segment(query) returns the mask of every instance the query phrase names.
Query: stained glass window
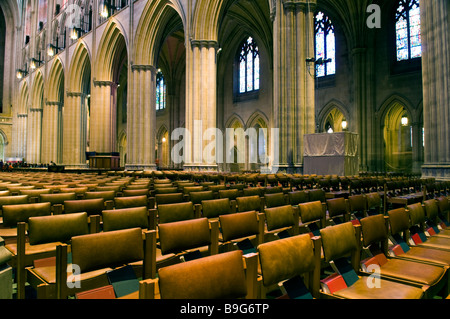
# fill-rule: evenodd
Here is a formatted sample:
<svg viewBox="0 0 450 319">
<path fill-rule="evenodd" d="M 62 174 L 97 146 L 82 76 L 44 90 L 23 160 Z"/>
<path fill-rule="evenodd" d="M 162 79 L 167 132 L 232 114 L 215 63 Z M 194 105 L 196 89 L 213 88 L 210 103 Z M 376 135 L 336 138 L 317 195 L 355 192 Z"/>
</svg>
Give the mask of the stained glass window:
<svg viewBox="0 0 450 319">
<path fill-rule="evenodd" d="M 163 75 L 161 71 L 158 71 L 156 79 L 156 110 L 160 110 L 165 109 L 166 105 L 166 86 Z"/>
<path fill-rule="evenodd" d="M 259 84 L 260 78 L 260 65 L 259 50 L 257 45 L 253 38 L 250 37 L 244 41 L 240 47 L 239 62 L 239 93 L 243 93 L 248 92 L 259 90 L 260 86 Z"/>
<path fill-rule="evenodd" d="M 319 77 L 335 74 L 336 70 L 335 57 L 335 38 L 334 27 L 330 19 L 322 12 L 318 12 L 315 17 L 315 57 L 316 61 L 324 61 L 330 58 L 330 61 L 325 63 L 316 63 L 316 76 Z"/>
<path fill-rule="evenodd" d="M 401 61 L 421 57 L 422 48 L 421 43 L 420 16 L 419 0 L 400 0 L 396 12 L 395 17 L 396 43 L 397 61 Z"/>
</svg>

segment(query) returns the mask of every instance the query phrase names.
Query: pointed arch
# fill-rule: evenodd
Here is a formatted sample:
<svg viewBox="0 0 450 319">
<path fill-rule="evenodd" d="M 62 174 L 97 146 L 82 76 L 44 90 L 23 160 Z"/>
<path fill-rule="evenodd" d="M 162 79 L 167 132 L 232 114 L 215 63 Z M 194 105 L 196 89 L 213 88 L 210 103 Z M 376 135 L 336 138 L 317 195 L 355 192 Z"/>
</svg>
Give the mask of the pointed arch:
<svg viewBox="0 0 450 319">
<path fill-rule="evenodd" d="M 344 105 L 344 104 L 337 100 L 333 99 L 332 99 L 321 109 L 318 115 L 317 122 L 320 130 L 324 130 L 325 129 L 326 121 L 328 117 L 334 109 L 338 110 L 349 123 L 353 121 L 348 110 Z"/>
<path fill-rule="evenodd" d="M 60 101 L 64 98 L 61 95 L 62 90 L 61 89 L 61 85 L 64 86 L 64 67 L 62 62 L 58 56 L 53 62 L 49 74 L 46 88 L 47 92 L 47 97 L 48 101 L 57 102 L 55 101 Z"/>
<path fill-rule="evenodd" d="M 222 1 L 214 0 L 216 1 L 206 0 L 197 1 L 194 9 L 193 20 L 193 38 L 201 40 L 218 40 L 219 22 L 223 15 L 227 10 L 233 3 L 235 1 Z"/>
<path fill-rule="evenodd" d="M 112 81 L 114 78 L 114 73 L 117 69 L 115 66 L 121 58 L 120 56 L 124 51 L 128 52 L 127 44 L 128 42 L 124 28 L 112 17 L 108 22 L 108 23 L 102 36 L 98 48 L 94 73 L 96 78 L 103 81 Z"/>
<path fill-rule="evenodd" d="M 87 77 L 90 77 L 91 67 L 91 58 L 90 53 L 86 45 L 83 41 L 79 41 L 76 48 L 71 60 L 69 74 L 69 80 L 68 87 L 70 92 L 82 92 L 83 86 L 87 85 L 86 84 Z"/>
<path fill-rule="evenodd" d="M 263 128 L 268 128 L 270 123 L 268 118 L 262 111 L 258 110 L 256 110 L 249 118 L 247 121 L 246 126 L 246 128 L 253 127 L 259 124 L 260 127 Z"/>
<path fill-rule="evenodd" d="M 26 81 L 22 81 L 20 89 L 19 101 L 18 105 L 18 109 L 17 113 L 20 114 L 26 114 L 28 109 L 29 95 L 28 82 Z"/>
<path fill-rule="evenodd" d="M 407 113 L 410 118 L 415 119 L 416 113 L 410 102 L 406 98 L 396 94 L 393 94 L 383 102 L 378 112 L 380 121 L 382 124 L 390 110 L 397 105 L 402 105 L 405 109 Z"/>
<path fill-rule="evenodd" d="M 133 60 L 135 65 L 157 65 L 158 54 L 162 40 L 166 38 L 171 33 L 180 29 L 184 29 L 185 22 L 183 18 L 182 11 L 177 7 L 179 5 L 166 0 L 161 1 L 148 1 L 139 21 L 136 33 L 136 35 Z"/>
<path fill-rule="evenodd" d="M 43 97 L 44 85 L 44 81 L 43 76 L 41 70 L 37 71 L 33 82 L 31 94 L 31 103 L 32 101 L 31 107 L 34 108 L 42 108 Z"/>
<path fill-rule="evenodd" d="M 225 128 L 244 128 L 244 122 L 240 115 L 236 113 L 233 113 L 229 119 L 227 121 L 225 125 Z"/>
</svg>

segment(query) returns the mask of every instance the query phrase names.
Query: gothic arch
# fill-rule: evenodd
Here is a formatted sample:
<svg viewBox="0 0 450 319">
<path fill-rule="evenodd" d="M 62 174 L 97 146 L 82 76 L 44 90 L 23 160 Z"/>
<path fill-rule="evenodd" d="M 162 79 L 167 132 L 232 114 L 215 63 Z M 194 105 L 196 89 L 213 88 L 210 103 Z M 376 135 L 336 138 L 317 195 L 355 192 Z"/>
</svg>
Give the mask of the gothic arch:
<svg viewBox="0 0 450 319">
<path fill-rule="evenodd" d="M 47 90 L 47 100 L 53 102 L 61 101 L 64 98 L 61 95 L 61 85 L 64 86 L 64 67 L 61 60 L 57 56 L 53 62 L 49 74 L 46 88 Z"/>
<path fill-rule="evenodd" d="M 90 53 L 86 45 L 83 41 L 79 41 L 76 48 L 71 60 L 69 74 L 69 82 L 68 87 L 70 92 L 82 92 L 83 87 L 86 83 L 87 77 L 90 76 L 91 66 L 91 62 Z"/>
<path fill-rule="evenodd" d="M 115 64 L 124 50 L 128 52 L 127 44 L 128 42 L 126 35 L 122 26 L 112 17 L 108 22 L 108 23 L 104 32 L 100 40 L 100 43 L 98 47 L 94 73 L 97 80 L 106 81 L 111 81 L 115 78 L 114 73 L 116 69 Z"/>
<path fill-rule="evenodd" d="M 256 110 L 249 118 L 245 126 L 247 128 L 256 126 L 258 123 L 261 128 L 268 128 L 270 123 L 268 118 L 264 113 L 259 110 Z"/>
<path fill-rule="evenodd" d="M 233 113 L 229 119 L 227 121 L 225 125 L 225 129 L 228 128 L 237 128 L 239 127 L 244 128 L 244 122 L 240 115 L 236 113 Z"/>
<path fill-rule="evenodd" d="M 393 107 L 397 105 L 402 105 L 405 109 L 410 119 L 415 120 L 416 118 L 416 112 L 411 103 L 405 98 L 399 95 L 395 94 L 393 95 L 392 95 L 383 102 L 378 111 L 380 124 L 383 125 L 387 115 L 391 109 Z"/>
<path fill-rule="evenodd" d="M 139 21 L 136 33 L 133 62 L 137 65 L 151 65 L 156 66 L 159 51 L 159 47 L 166 36 L 177 29 L 184 28 L 185 24 L 181 10 L 173 2 L 166 0 L 160 1 L 148 1 L 148 2 Z M 182 22 L 180 26 L 177 21 L 176 17 L 180 17 Z M 175 20 L 175 25 L 170 24 Z"/>
<path fill-rule="evenodd" d="M 18 109 L 17 113 L 20 114 L 26 114 L 28 109 L 29 96 L 29 92 L 28 85 L 27 81 L 22 81 L 21 85 L 20 90 L 18 105 Z"/>
<path fill-rule="evenodd" d="M 43 76 L 41 70 L 37 71 L 33 81 L 32 89 L 31 94 L 31 107 L 34 108 L 42 108 L 44 84 L 44 81 Z"/>
<path fill-rule="evenodd" d="M 340 102 L 334 99 L 330 101 L 319 111 L 317 122 L 318 123 L 319 131 L 322 131 L 325 127 L 326 121 L 330 113 L 335 109 L 336 109 L 342 113 L 344 118 L 349 122 L 352 122 L 352 117 L 351 117 L 349 112 L 345 106 Z"/>
</svg>

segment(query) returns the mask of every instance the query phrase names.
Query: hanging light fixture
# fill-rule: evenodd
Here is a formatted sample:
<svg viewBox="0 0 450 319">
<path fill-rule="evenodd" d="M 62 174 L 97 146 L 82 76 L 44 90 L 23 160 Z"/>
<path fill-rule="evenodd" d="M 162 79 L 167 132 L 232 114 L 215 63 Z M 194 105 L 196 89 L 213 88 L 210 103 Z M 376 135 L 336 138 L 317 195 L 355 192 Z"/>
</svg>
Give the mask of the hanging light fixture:
<svg viewBox="0 0 450 319">
<path fill-rule="evenodd" d="M 79 29 L 76 27 L 72 27 L 70 30 L 70 38 L 73 40 L 77 40 L 79 36 L 79 31 L 78 33 Z"/>
<path fill-rule="evenodd" d="M 17 79 L 21 79 L 29 73 L 25 70 L 19 69 L 16 70 L 16 75 Z"/>
<path fill-rule="evenodd" d="M 403 126 L 407 126 L 408 124 L 408 119 L 407 114 L 404 108 L 403 110 L 403 114 L 401 120 L 401 125 Z"/>
<path fill-rule="evenodd" d="M 108 6 L 109 8 L 109 6 L 107 1 L 105 0 L 101 2 L 99 8 L 99 12 L 102 18 L 108 18 L 109 14 Z"/>
<path fill-rule="evenodd" d="M 346 130 L 348 125 L 348 124 L 345 118 L 343 118 L 341 125 L 343 130 Z"/>
</svg>

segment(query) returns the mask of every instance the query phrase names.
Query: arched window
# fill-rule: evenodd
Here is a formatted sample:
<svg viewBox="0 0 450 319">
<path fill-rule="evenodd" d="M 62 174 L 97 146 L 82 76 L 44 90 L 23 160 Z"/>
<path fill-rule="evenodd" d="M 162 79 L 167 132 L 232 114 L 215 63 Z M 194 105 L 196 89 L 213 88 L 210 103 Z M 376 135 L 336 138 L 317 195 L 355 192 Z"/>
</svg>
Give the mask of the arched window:
<svg viewBox="0 0 450 319">
<path fill-rule="evenodd" d="M 315 17 L 315 58 L 318 63 L 316 63 L 316 76 L 321 77 L 335 74 L 336 69 L 335 56 L 335 38 L 334 27 L 331 21 L 324 13 L 319 11 Z"/>
<path fill-rule="evenodd" d="M 407 60 L 421 57 L 422 48 L 421 43 L 420 16 L 419 0 L 399 0 L 395 16 L 396 47 L 396 53 L 397 61 Z"/>
<path fill-rule="evenodd" d="M 166 85 L 164 79 L 164 77 L 161 71 L 158 71 L 156 78 L 156 110 L 160 110 L 165 109 L 166 105 Z"/>
<path fill-rule="evenodd" d="M 260 86 L 260 64 L 259 51 L 258 47 L 256 43 L 252 37 L 248 37 L 240 46 L 239 61 L 239 93 L 243 93 L 255 91 L 259 90 Z"/>
</svg>

